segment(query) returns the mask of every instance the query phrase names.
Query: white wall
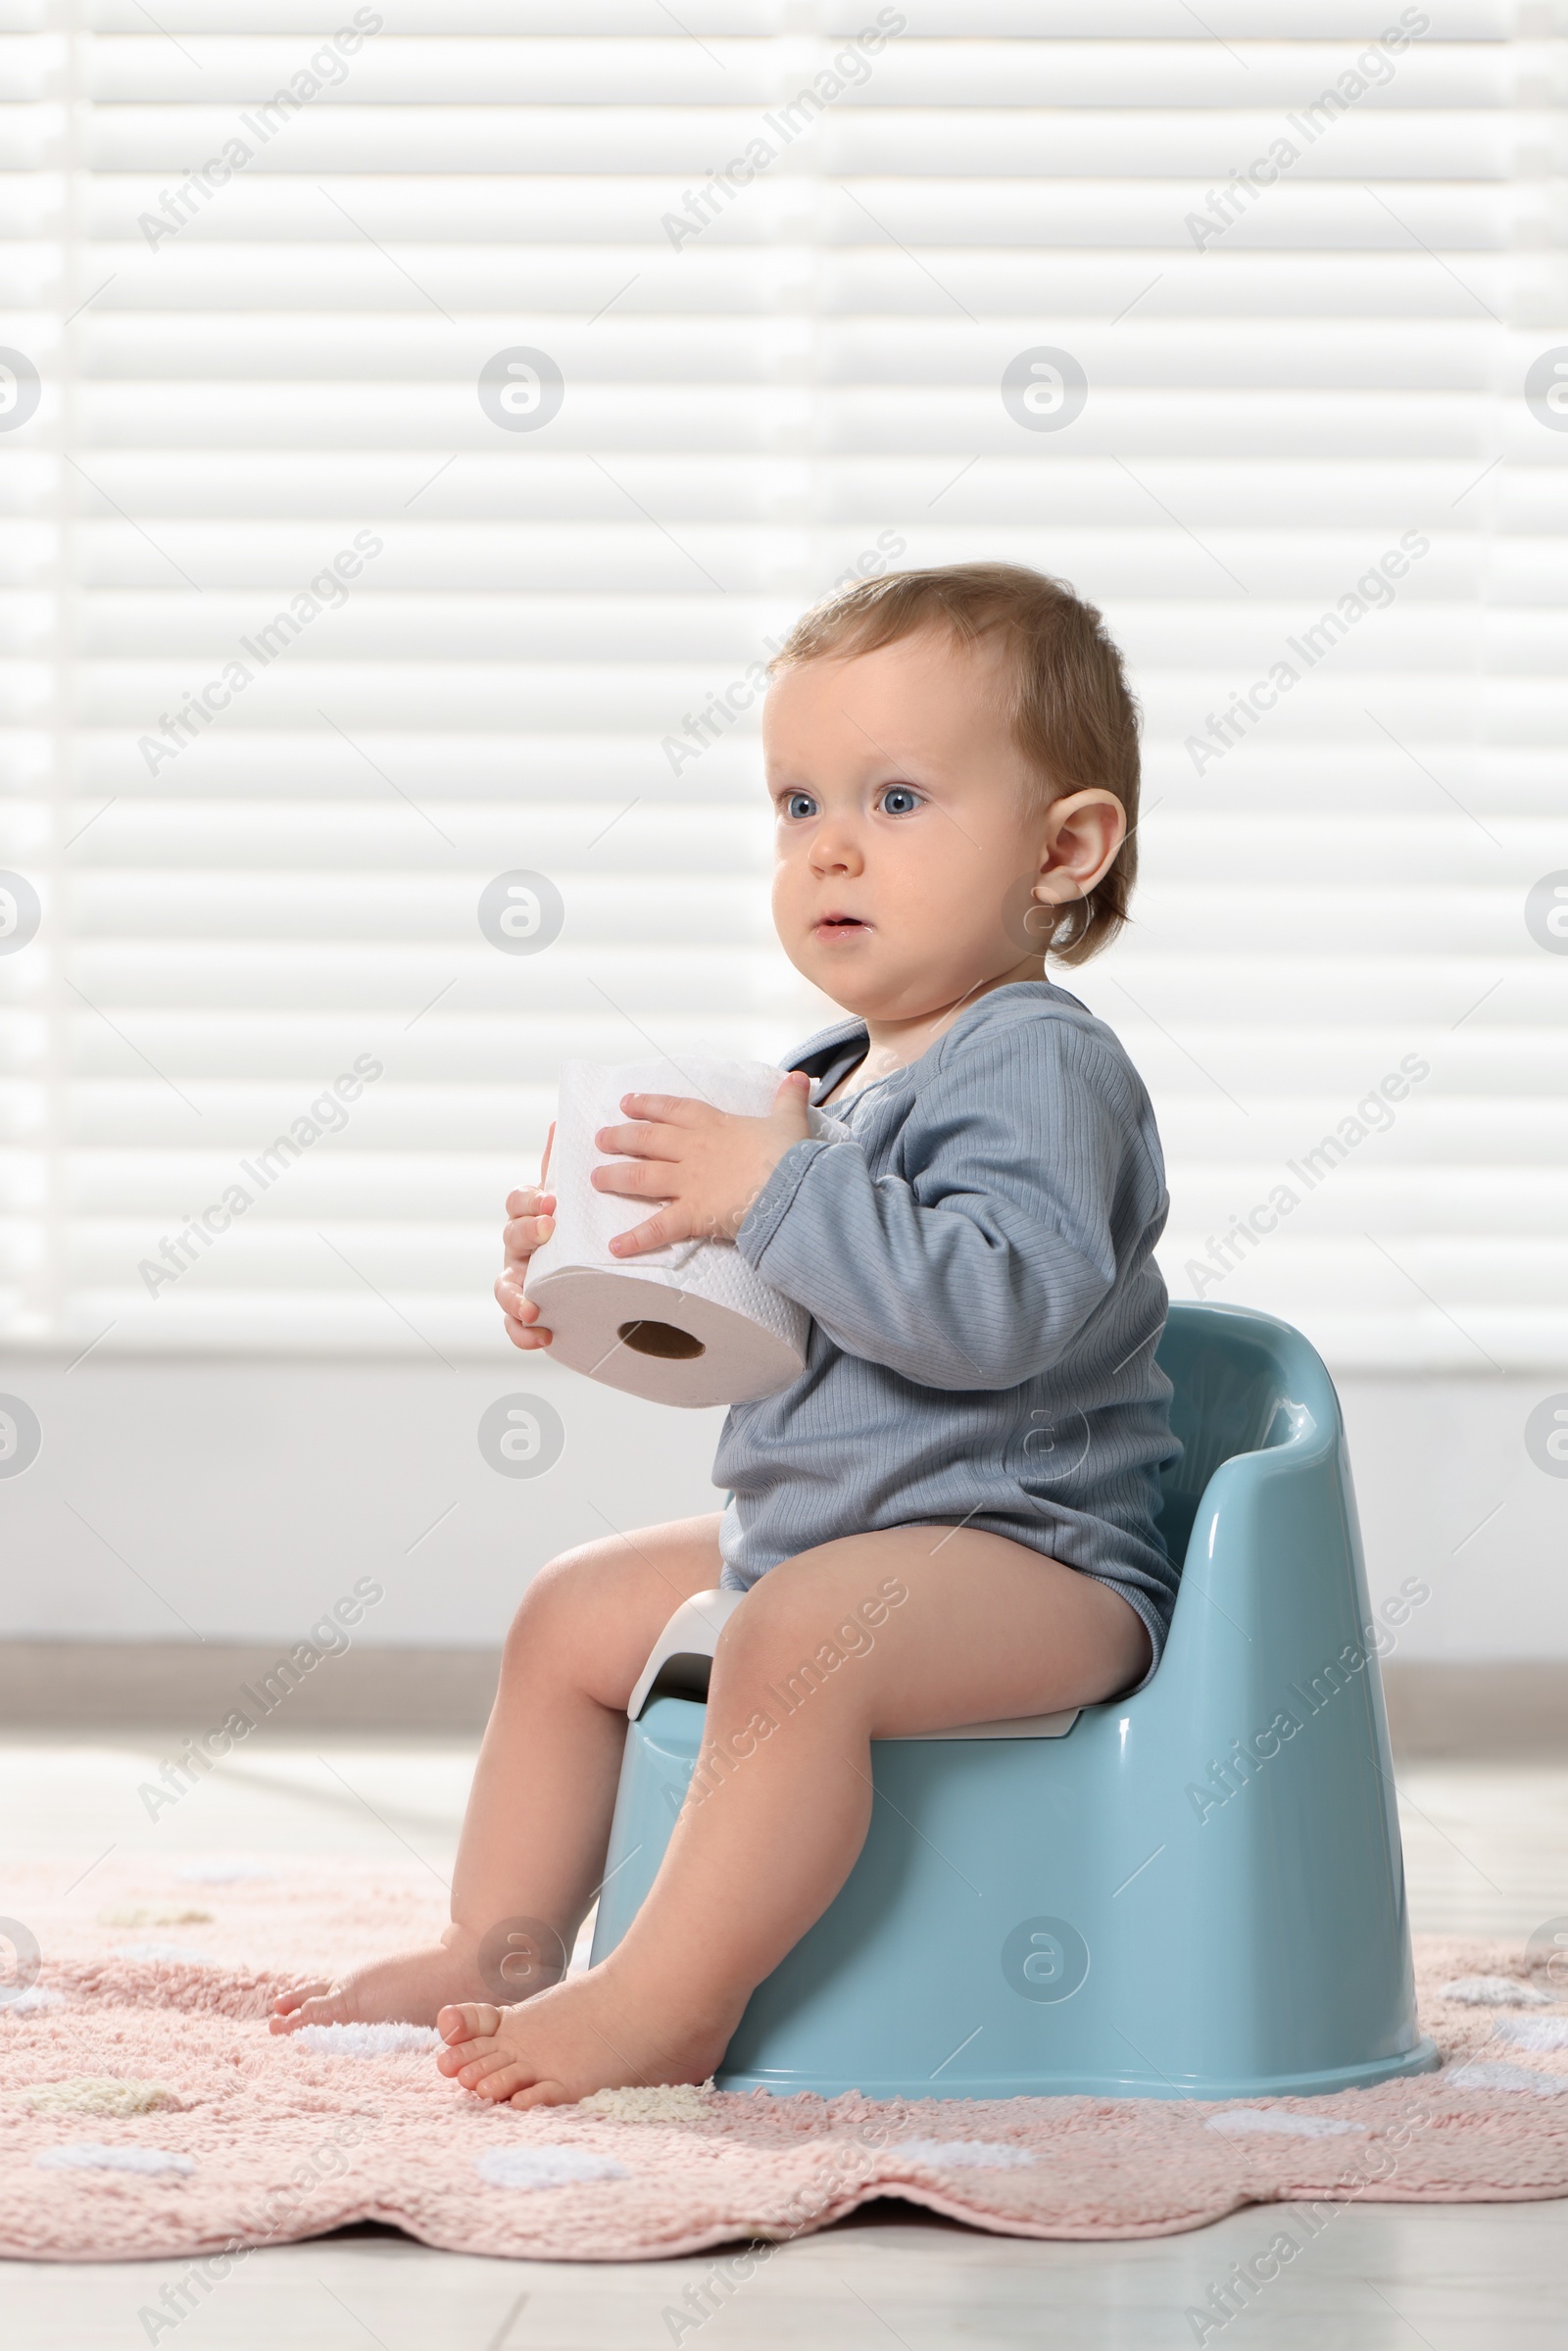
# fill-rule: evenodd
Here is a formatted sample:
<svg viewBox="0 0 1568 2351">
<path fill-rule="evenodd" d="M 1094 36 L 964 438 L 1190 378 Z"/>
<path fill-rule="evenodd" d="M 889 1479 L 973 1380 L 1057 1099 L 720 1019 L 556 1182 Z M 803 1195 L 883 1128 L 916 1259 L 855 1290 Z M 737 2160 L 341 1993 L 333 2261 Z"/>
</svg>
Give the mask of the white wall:
<svg viewBox="0 0 1568 2351">
<path fill-rule="evenodd" d="M 1548 1475 L 1526 1453 L 1525 1423 L 1543 1397 L 1568 1389 L 1568 1374 L 1551 1376 L 1346 1376 L 1340 1380 L 1374 1600 L 1406 1574 L 1421 1574 L 1432 1586 L 1433 1598 L 1414 1615 L 1400 1640 L 1400 1657 L 1450 1661 L 1568 1659 L 1568 1478 Z"/>
<path fill-rule="evenodd" d="M 30 1401 L 45 1431 L 41 1453 L 24 1476 L 0 1480 L 0 1636 L 190 1637 L 270 1641 L 303 1629 L 365 1574 L 384 1584 L 387 1597 L 365 1618 L 361 1641 L 442 1645 L 497 1644 L 531 1571 L 559 1550 L 601 1535 L 719 1506 L 708 1476 L 722 1413 L 661 1409 L 518 1355 L 498 1365 L 351 1361 L 145 1361 L 48 1369 L 0 1359 L 0 1387 Z M 537 1479 L 502 1476 L 481 1456 L 475 1432 L 482 1412 L 500 1396 L 532 1393 L 553 1401 L 566 1426 L 565 1449 L 554 1467 Z"/>
<path fill-rule="evenodd" d="M 387 1590 L 357 1638 L 378 1643 L 464 1645 L 498 1642 L 530 1571 L 559 1549 L 608 1532 L 718 1506 L 708 1476 L 721 1415 L 649 1406 L 520 1356 L 497 1364 L 326 1361 L 62 1363 L 0 1358 L 0 1389 L 24 1396 L 43 1424 L 43 1449 L 24 1475 L 0 1480 L 0 1637 L 294 1639 L 361 1576 L 373 1575 Z M 1342 1381 L 1375 1598 L 1411 1573 L 1434 1589 L 1401 1637 L 1400 1655 L 1453 1660 L 1568 1657 L 1568 1480 L 1545 1476 L 1525 1453 L 1522 1429 L 1531 1407 L 1568 1379 L 1353 1378 Z M 566 1425 L 566 1446 L 557 1466 L 536 1480 L 501 1477 L 480 1454 L 475 1432 L 482 1410 L 513 1391 L 550 1397 Z"/>
</svg>

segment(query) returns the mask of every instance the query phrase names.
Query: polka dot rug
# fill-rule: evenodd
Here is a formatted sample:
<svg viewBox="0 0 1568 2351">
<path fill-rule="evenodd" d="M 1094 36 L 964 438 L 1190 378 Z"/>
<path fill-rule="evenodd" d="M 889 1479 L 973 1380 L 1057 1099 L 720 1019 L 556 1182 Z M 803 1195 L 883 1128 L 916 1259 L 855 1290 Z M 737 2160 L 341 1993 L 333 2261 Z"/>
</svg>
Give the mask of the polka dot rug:
<svg viewBox="0 0 1568 2351">
<path fill-rule="evenodd" d="M 482 2104 L 436 2072 L 431 2031 L 408 2025 L 331 2028 L 272 2038 L 264 2021 L 275 1991 L 302 1972 L 326 1972 L 435 1933 L 445 1909 L 429 1874 L 319 1860 L 286 1866 L 234 1854 L 197 1865 L 110 1859 L 68 1894 L 59 1872 L 31 1864 L 7 1871 L 0 1905 L 22 1930 L 24 1965 L 0 1985 L 0 2254 L 35 2261 L 191 2257 L 213 2283 L 252 2247 L 310 2237 L 359 2220 L 389 2223 L 429 2245 L 488 2255 L 606 2262 L 682 2254 L 739 2240 L 765 2247 L 826 2226 L 870 2199 L 892 2194 L 985 2230 L 1038 2237 L 1116 2240 L 1195 2229 L 1250 2202 L 1305 2205 L 1292 2225 L 1321 2227 L 1349 2201 L 1520 2201 L 1568 2195 L 1568 1990 L 1510 1944 L 1429 1939 L 1417 1948 L 1423 2021 L 1445 2055 L 1441 2073 L 1328 2098 L 1204 2102 L 1071 2097 L 988 2102 L 730 2095 L 691 2086 L 606 2091 L 573 2107 L 523 2112 Z"/>
</svg>

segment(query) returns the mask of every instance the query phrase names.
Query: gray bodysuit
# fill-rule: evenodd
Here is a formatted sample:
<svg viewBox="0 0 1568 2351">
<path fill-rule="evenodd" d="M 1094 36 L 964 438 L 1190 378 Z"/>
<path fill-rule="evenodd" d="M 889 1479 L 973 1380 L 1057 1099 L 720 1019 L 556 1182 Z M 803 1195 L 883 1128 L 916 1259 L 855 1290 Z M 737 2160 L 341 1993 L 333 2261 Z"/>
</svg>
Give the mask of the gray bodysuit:
<svg viewBox="0 0 1568 2351">
<path fill-rule="evenodd" d="M 1171 1385 L 1153 1361 L 1168 1299 L 1152 1251 L 1168 1209 L 1159 1141 L 1149 1097 L 1116 1038 L 1066 992 L 1048 983 L 1018 983 L 978 999 L 921 1057 L 832 1106 L 843 1132 L 799 1142 L 783 1157 L 740 1228 L 737 1245 L 749 1264 L 812 1316 L 806 1368 L 784 1392 L 729 1410 L 712 1476 L 733 1493 L 720 1528 L 724 1587 L 745 1590 L 783 1559 L 842 1536 L 916 1523 L 964 1524 L 1002 1535 L 1079 1569 L 1122 1593 L 1148 1625 L 1158 1665 L 1180 1576 L 1155 1530 L 1161 1465 L 1180 1453 L 1167 1418 Z M 850 1018 L 814 1035 L 784 1066 L 809 1071 L 818 1102 L 865 1054 L 865 1025 Z"/>
</svg>

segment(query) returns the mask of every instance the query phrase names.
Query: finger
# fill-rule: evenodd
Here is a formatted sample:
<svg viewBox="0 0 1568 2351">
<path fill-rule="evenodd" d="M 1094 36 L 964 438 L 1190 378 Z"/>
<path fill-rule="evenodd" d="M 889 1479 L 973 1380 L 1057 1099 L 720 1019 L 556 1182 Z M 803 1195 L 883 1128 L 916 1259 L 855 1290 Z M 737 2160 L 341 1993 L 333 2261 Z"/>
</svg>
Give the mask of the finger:
<svg viewBox="0 0 1568 2351">
<path fill-rule="evenodd" d="M 546 1213 L 536 1217 L 531 1216 L 514 1219 L 505 1227 L 503 1237 L 507 1256 L 525 1256 L 532 1253 L 555 1230 L 554 1215 Z"/>
<path fill-rule="evenodd" d="M 603 1128 L 597 1131 L 594 1139 L 597 1149 L 625 1155 L 669 1159 L 679 1156 L 687 1147 L 685 1135 L 665 1124 L 640 1122 L 636 1124 Z"/>
<path fill-rule="evenodd" d="M 672 1205 L 668 1205 L 637 1227 L 612 1239 L 609 1245 L 612 1253 L 624 1257 L 655 1249 L 691 1237 L 691 1227 L 684 1215 Z"/>
<path fill-rule="evenodd" d="M 557 1204 L 556 1197 L 542 1188 L 527 1188 L 514 1191 L 508 1198 L 506 1204 L 508 1219 L 514 1219 L 553 1209 Z"/>
<path fill-rule="evenodd" d="M 526 1323 L 536 1322 L 540 1310 L 536 1302 L 527 1298 L 520 1286 L 508 1273 L 503 1273 L 494 1284 L 494 1297 L 508 1317 Z"/>
<path fill-rule="evenodd" d="M 506 1317 L 503 1322 L 506 1335 L 513 1345 L 520 1350 L 525 1351 L 548 1347 L 553 1341 L 553 1331 L 538 1325 L 526 1325 L 511 1317 Z"/>
<path fill-rule="evenodd" d="M 808 1073 L 799 1070 L 785 1072 L 776 1092 L 773 1106 L 775 1110 L 779 1108 L 796 1097 L 804 1103 L 808 1102 L 811 1084 Z"/>
<path fill-rule="evenodd" d="M 667 1176 L 661 1171 L 662 1163 L 632 1159 L 625 1159 L 597 1166 L 590 1171 L 591 1186 L 600 1191 L 631 1197 L 668 1199 L 671 1195 Z"/>
<path fill-rule="evenodd" d="M 652 1119 L 674 1124 L 691 1125 L 706 1116 L 717 1115 L 710 1104 L 687 1098 L 659 1095 L 629 1094 L 621 1098 L 620 1108 L 633 1119 Z"/>
<path fill-rule="evenodd" d="M 556 1134 L 556 1121 L 551 1121 L 541 1163 L 540 1180 L 542 1186 L 546 1179 Z"/>
<path fill-rule="evenodd" d="M 523 1262 L 550 1239 L 555 1229 L 555 1219 L 550 1213 L 538 1216 L 526 1216 L 515 1219 L 504 1228 L 504 1254 L 508 1261 Z"/>
</svg>

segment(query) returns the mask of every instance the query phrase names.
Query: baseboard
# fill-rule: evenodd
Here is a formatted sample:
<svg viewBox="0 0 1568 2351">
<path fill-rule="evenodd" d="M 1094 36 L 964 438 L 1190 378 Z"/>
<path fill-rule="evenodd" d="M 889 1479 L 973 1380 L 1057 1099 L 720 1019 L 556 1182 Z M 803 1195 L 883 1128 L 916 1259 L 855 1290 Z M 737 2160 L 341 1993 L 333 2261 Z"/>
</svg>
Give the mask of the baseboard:
<svg viewBox="0 0 1568 2351">
<path fill-rule="evenodd" d="M 181 1738 L 219 1729 L 234 1710 L 287 1738 L 333 1732 L 416 1736 L 479 1736 L 494 1698 L 500 1660 L 499 1649 L 356 1645 L 301 1671 L 286 1645 L 176 1642 L 0 1641 L 0 1731 L 86 1734 L 139 1732 Z"/>
<path fill-rule="evenodd" d="M 1382 1668 L 1392 1738 L 1396 1759 L 1501 1759 L 1534 1755 L 1568 1757 L 1568 1660 L 1473 1662 L 1391 1661 Z"/>
<path fill-rule="evenodd" d="M 475 1737 L 482 1731 L 496 1688 L 500 1651 L 482 1647 L 428 1648 L 359 1645 L 302 1671 L 280 1673 L 289 1652 L 275 1645 L 118 1641 L 0 1641 L 0 1732 L 84 1735 L 129 1732 L 199 1736 L 238 1710 L 287 1736 L 325 1733 Z M 1395 1754 L 1401 1759 L 1453 1757 L 1479 1760 L 1556 1754 L 1568 1757 L 1568 1661 L 1459 1664 L 1392 1660 L 1383 1669 Z"/>
</svg>

